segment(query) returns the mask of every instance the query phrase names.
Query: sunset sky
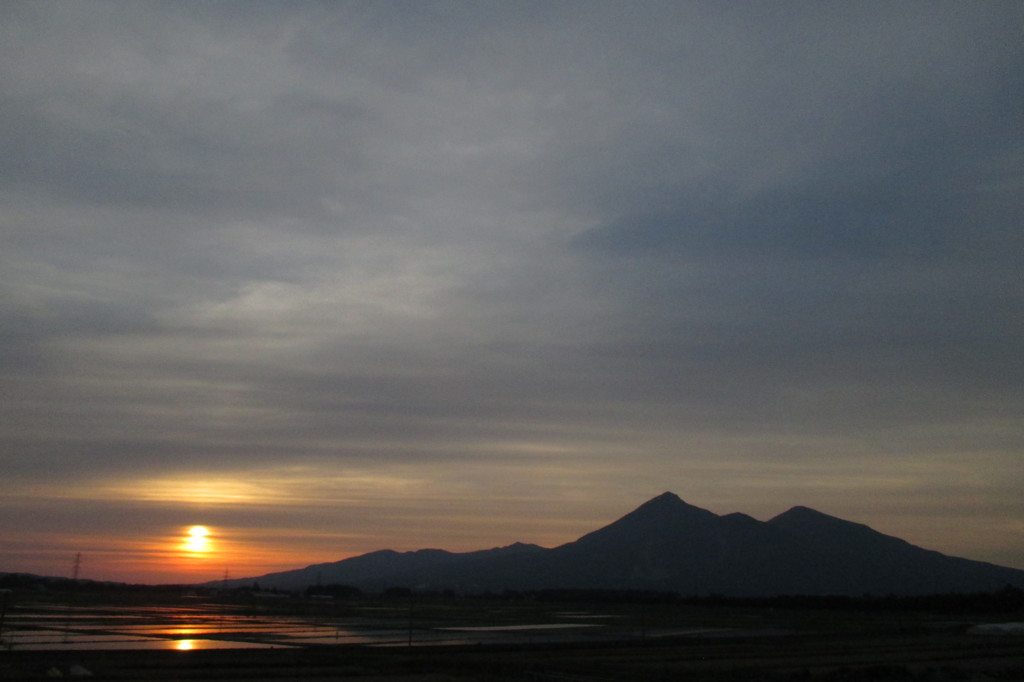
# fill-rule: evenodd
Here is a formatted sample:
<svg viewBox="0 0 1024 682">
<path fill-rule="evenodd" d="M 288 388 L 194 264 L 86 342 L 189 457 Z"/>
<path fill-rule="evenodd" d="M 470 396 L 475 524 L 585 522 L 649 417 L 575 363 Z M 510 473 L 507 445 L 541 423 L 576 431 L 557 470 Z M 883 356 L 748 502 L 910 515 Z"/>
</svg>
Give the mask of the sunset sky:
<svg viewBox="0 0 1024 682">
<path fill-rule="evenodd" d="M 718 514 L 741 511 L 763 520 L 802 504 L 944 553 L 1024 567 L 1024 2 L 784 2 L 582 1 L 98 2 L 3 2 L 0 15 L 0 570 L 69 576 L 79 551 L 82 578 L 182 583 L 257 575 L 387 548 L 469 551 L 521 541 L 553 546 L 574 540 L 667 490 Z"/>
</svg>

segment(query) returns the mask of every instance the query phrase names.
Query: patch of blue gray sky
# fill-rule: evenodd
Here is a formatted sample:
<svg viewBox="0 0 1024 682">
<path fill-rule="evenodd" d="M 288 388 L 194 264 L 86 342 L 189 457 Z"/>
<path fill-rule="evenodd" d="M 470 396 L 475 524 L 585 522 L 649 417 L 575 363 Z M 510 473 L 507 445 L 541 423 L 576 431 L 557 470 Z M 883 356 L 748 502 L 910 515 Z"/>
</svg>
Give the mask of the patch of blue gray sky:
<svg viewBox="0 0 1024 682">
<path fill-rule="evenodd" d="M 1024 195 L 1024 10 L 1020 3 L 386 2 L 179 2 L 7 3 L 0 11 L 0 381 L 3 387 L 0 509 L 25 508 L 24 489 L 49 512 L 18 517 L 19 533 L 78 514 L 85 498 L 102 524 L 110 524 L 109 485 L 188 476 L 301 479 L 311 470 L 337 481 L 314 515 L 326 534 L 341 521 L 328 504 L 333 494 L 348 511 L 395 494 L 418 518 L 445 518 L 445 504 L 457 499 L 478 520 L 497 499 L 522 531 L 482 524 L 428 542 L 454 550 L 507 542 L 564 542 L 667 488 L 701 507 L 769 516 L 801 503 L 952 553 L 1024 567 L 1024 372 L 1024 280 L 1020 276 Z M 309 524 L 311 516 L 253 505 L 235 524 Z M 415 545 L 397 520 L 350 551 Z M 83 491 L 70 502 L 52 483 Z M 180 501 L 170 492 L 154 522 Z"/>
</svg>

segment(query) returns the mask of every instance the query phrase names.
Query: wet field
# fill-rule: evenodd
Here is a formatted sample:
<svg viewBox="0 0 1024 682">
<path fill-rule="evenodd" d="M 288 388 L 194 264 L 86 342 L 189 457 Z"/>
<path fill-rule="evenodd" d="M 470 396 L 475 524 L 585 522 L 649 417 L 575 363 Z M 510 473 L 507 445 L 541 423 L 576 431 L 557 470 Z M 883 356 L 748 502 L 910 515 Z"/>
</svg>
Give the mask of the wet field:
<svg viewBox="0 0 1024 682">
<path fill-rule="evenodd" d="M 182 651 L 201 649 L 241 649 L 324 646 L 439 646 L 568 643 L 637 640 L 679 636 L 779 634 L 782 630 L 750 624 L 709 624 L 690 613 L 651 608 L 573 609 L 559 604 L 494 604 L 480 601 L 370 602 L 349 604 L 309 603 L 273 604 L 216 602 L 188 599 L 176 604 L 144 605 L 91 604 L 83 605 L 28 601 L 7 613 L 0 637 L 0 648 L 10 651 L 69 651 L 93 649 L 169 649 Z"/>
<path fill-rule="evenodd" d="M 716 632 L 724 630 L 680 623 L 650 628 L 627 614 L 531 607 L 527 608 L 429 604 L 365 604 L 335 608 L 314 605 L 297 613 L 279 609 L 262 609 L 252 604 L 209 603 L 194 601 L 182 605 L 132 606 L 102 605 L 77 606 L 46 603 L 26 603 L 6 616 L 0 647 L 6 651 L 155 650 L 239 649 L 358 645 L 379 647 L 598 641 Z"/>
<path fill-rule="evenodd" d="M 7 610 L 0 635 L 0 680 L 33 680 L 89 674 L 96 679 L 128 680 L 215 679 L 279 681 L 321 679 L 416 681 L 423 680 L 644 680 L 765 679 L 1024 680 L 1024 637 L 1005 624 L 950 621 L 941 614 L 876 613 L 735 608 L 699 608 L 673 604 L 558 604 L 472 600 L 360 600 L 344 603 L 285 600 L 274 603 L 217 601 L 189 598 L 161 604 L 77 603 L 23 600 Z"/>
</svg>

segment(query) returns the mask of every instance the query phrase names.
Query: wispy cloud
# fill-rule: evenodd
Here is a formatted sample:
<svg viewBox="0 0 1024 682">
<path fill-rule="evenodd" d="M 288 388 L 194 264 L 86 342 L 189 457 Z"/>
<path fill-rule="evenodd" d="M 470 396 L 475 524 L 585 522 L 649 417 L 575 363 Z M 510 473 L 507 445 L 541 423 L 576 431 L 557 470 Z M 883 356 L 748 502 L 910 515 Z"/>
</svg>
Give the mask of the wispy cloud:
<svg viewBox="0 0 1024 682">
<path fill-rule="evenodd" d="M 1021 196 L 1022 9 L 1013 3 L 718 5 L 566 3 L 172 3 L 11 4 L 0 11 L 0 139 L 0 384 L 2 388 L 0 535 L 26 547 L 72 517 L 91 518 L 89 545 L 120 536 L 117 509 L 137 512 L 139 536 L 162 536 L 201 507 L 241 538 L 261 524 L 290 548 L 281 565 L 306 551 L 324 560 L 376 548 L 567 541 L 667 488 L 719 512 L 777 513 L 790 504 L 815 504 L 921 542 L 938 540 L 933 490 L 978 526 L 944 548 L 1024 566 L 1015 520 L 1024 517 L 1006 462 L 1020 454 L 1022 410 Z M 70 532 L 49 546 L 73 553 L 79 544 Z M 894 487 L 908 508 L 892 509 Z"/>
</svg>

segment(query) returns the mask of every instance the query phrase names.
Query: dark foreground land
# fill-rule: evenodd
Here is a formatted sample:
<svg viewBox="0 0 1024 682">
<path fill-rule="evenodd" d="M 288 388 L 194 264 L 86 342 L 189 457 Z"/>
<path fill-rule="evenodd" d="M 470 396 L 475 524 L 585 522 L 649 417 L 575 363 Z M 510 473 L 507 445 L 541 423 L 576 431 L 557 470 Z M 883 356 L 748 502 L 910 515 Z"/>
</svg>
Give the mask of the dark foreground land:
<svg viewBox="0 0 1024 682">
<path fill-rule="evenodd" d="M 1009 590 L 987 595 L 917 599 L 781 599 L 761 601 L 655 598 L 639 601 L 600 594 L 540 594 L 488 599 L 469 599 L 403 594 L 377 597 L 359 596 L 325 602 L 297 596 L 268 602 L 240 596 L 170 597 L 142 593 L 51 595 L 45 604 L 30 593 L 12 600 L 7 607 L 7 632 L 24 615 L 58 607 L 59 621 L 72 612 L 88 616 L 69 619 L 73 631 L 88 622 L 109 623 L 109 608 L 128 609 L 115 622 L 140 620 L 145 607 L 178 618 L 186 612 L 192 624 L 224 623 L 211 638 L 236 639 L 231 623 L 293 621 L 398 632 L 385 646 L 322 643 L 247 649 L 67 649 L 35 650 L 15 645 L 0 649 L 0 681 L 69 678 L 104 680 L 215 680 L 275 682 L 317 680 L 415 682 L 536 680 L 592 682 L 711 680 L 823 681 L 898 680 L 953 681 L 1024 680 L 1024 592 Z M 518 640 L 482 640 L 469 644 L 436 646 L 430 638 L 457 625 L 497 625 L 512 632 L 519 625 L 562 622 L 576 617 L 606 625 L 579 631 L 578 639 L 528 630 L 517 634 Z M 177 634 L 173 627 L 164 634 L 170 643 L 196 634 Z M 264 639 L 270 646 L 290 640 Z"/>
<path fill-rule="evenodd" d="M 46 673 L 54 667 L 68 677 L 72 665 L 82 665 L 96 680 L 222 680 L 253 681 L 330 680 L 416 682 L 455 680 L 562 680 L 567 681 L 696 680 L 1024 680 L 1024 637 L 923 632 L 902 634 L 789 635 L 772 637 L 664 640 L 615 644 L 610 643 L 547 646 L 368 648 L 361 647 L 251 650 L 158 651 L 0 652 L 0 680 L 52 679 Z"/>
</svg>

